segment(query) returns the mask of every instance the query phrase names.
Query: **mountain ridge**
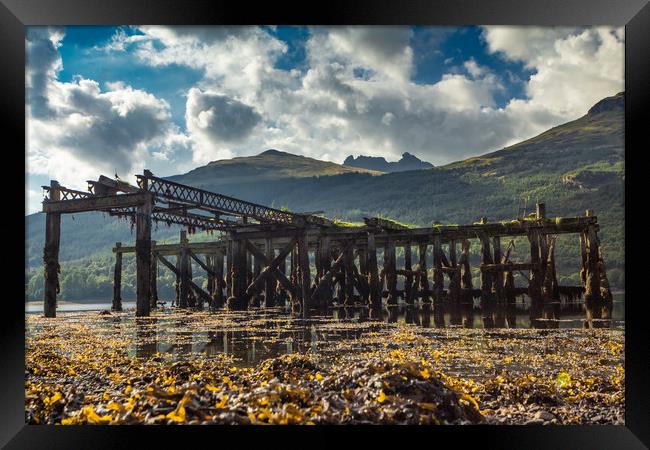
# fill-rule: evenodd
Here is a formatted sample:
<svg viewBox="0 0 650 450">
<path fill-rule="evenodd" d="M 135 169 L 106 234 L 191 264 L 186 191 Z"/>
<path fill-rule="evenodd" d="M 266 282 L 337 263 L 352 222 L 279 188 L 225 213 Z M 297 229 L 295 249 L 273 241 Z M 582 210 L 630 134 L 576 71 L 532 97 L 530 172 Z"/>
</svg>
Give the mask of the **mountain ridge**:
<svg viewBox="0 0 650 450">
<path fill-rule="evenodd" d="M 377 157 L 361 155 L 355 158 L 353 155 L 349 155 L 344 161 L 342 165 L 347 166 L 375 170 L 388 173 L 393 172 L 415 170 L 426 169 L 435 167 L 431 163 L 421 160 L 415 156 L 407 152 L 404 152 L 398 161 L 389 162 L 383 157 Z"/>
</svg>

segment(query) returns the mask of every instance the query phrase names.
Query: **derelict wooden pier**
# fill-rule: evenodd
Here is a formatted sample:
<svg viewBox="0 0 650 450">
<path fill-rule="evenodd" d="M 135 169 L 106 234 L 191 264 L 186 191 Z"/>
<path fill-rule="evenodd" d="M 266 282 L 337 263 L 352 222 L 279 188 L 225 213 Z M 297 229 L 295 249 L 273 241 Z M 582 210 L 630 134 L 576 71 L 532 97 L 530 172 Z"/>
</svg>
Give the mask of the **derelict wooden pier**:
<svg viewBox="0 0 650 450">
<path fill-rule="evenodd" d="M 512 304 L 517 295 L 528 294 L 531 300 L 530 319 L 539 319 L 548 314 L 544 305 L 558 301 L 561 295 L 584 295 L 588 325 L 595 319 L 608 319 L 611 313 L 612 301 L 599 239 L 597 217 L 589 210 L 584 216 L 547 218 L 544 204 L 538 204 L 535 214 L 510 221 L 489 222 L 485 219 L 470 225 L 435 225 L 424 228 L 410 228 L 384 218 L 365 218 L 363 226 L 347 226 L 311 213 L 296 213 L 264 206 L 165 180 L 145 170 L 135 186 L 102 176 L 96 181 L 89 181 L 89 192 L 68 189 L 53 181 L 45 188 L 48 194 L 43 204 L 46 220 L 44 313 L 46 317 L 56 317 L 56 297 L 58 293 L 60 214 L 102 210 L 114 216 L 131 218 L 136 228 L 135 246 L 128 246 L 117 243 L 113 250 L 115 255 L 113 310 L 121 310 L 121 274 L 123 253 L 136 253 L 136 316 L 148 316 L 158 303 L 156 275 L 160 264 L 177 275 L 175 306 L 182 308 L 217 308 L 244 309 L 250 306 L 274 306 L 288 303 L 306 315 L 310 309 L 338 304 L 396 305 L 400 298 L 407 304 L 449 302 L 453 304 L 469 304 L 478 296 L 482 310 L 489 312 L 494 306 Z M 555 266 L 556 236 L 567 233 L 580 235 L 581 287 L 559 286 Z M 178 244 L 157 244 L 151 240 L 151 221 L 184 226 Z M 510 238 L 526 235 L 530 247 L 529 260 L 512 261 Z M 480 286 L 473 286 L 469 254 L 471 241 L 480 243 Z M 186 235 L 199 230 L 221 234 L 215 241 L 190 243 Z M 192 279 L 193 268 L 207 273 L 207 288 L 197 285 Z M 514 287 L 515 272 L 528 272 L 528 288 Z M 404 256 L 403 267 L 397 267 L 396 249 L 402 247 Z M 427 249 L 431 249 L 432 258 L 427 258 Z M 398 279 L 404 287 L 398 290 Z"/>
</svg>

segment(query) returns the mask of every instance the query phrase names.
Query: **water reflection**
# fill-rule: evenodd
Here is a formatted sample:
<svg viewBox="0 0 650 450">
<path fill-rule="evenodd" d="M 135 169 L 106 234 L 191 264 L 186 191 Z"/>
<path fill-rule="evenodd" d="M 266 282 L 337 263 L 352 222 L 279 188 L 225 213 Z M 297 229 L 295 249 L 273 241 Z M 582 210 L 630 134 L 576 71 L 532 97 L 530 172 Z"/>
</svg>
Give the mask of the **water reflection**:
<svg viewBox="0 0 650 450">
<path fill-rule="evenodd" d="M 136 335 L 136 344 L 135 353 L 137 357 L 147 357 L 157 352 L 157 317 L 140 317 L 135 319 Z"/>
<path fill-rule="evenodd" d="M 159 352 L 180 360 L 190 354 L 202 354 L 210 358 L 223 354 L 235 356 L 241 366 L 253 366 L 266 359 L 294 352 L 332 353 L 365 348 L 360 339 L 367 333 L 381 332 L 400 324 L 416 327 L 451 330 L 455 328 L 581 328 L 585 326 L 586 310 L 581 302 L 555 302 L 542 306 L 539 317 L 531 319 L 529 304 L 525 301 L 497 303 L 483 309 L 477 301 L 453 304 L 445 302 L 408 305 L 401 303 L 397 305 L 376 307 L 360 306 L 342 306 L 310 311 L 308 316 L 292 313 L 290 307 L 263 308 L 239 312 L 220 310 L 202 313 L 166 308 L 160 309 L 155 316 L 147 318 L 133 318 L 130 311 L 117 315 L 101 314 L 108 334 L 133 333 L 135 343 L 129 352 L 138 357 L 147 357 Z M 624 327 L 624 300 L 621 295 L 600 318 L 592 318 L 592 327 Z"/>
</svg>

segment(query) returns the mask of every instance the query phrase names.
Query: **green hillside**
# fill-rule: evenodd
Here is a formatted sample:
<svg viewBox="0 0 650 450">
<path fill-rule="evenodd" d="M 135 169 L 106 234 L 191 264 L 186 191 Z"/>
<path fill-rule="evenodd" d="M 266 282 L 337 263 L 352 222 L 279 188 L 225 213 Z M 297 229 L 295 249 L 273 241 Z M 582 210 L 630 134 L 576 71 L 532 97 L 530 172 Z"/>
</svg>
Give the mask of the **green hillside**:
<svg viewBox="0 0 650 450">
<path fill-rule="evenodd" d="M 365 216 L 379 215 L 418 225 L 430 225 L 434 220 L 450 224 L 471 223 L 484 215 L 491 220 L 516 218 L 526 198 L 528 213 L 532 210 L 536 201 L 546 202 L 548 215 L 578 215 L 589 209 L 595 210 L 601 225 L 600 235 L 612 285 L 623 288 L 624 281 L 624 97 L 622 93 L 598 102 L 584 117 L 544 132 L 528 140 L 495 152 L 431 169 L 384 174 L 352 172 L 343 166 L 276 151 L 265 152 L 257 156 L 215 162 L 171 178 L 176 181 L 257 202 L 298 211 L 324 210 L 326 216 L 354 222 Z M 62 276 L 70 266 L 86 268 L 108 251 L 115 241 L 133 242 L 128 225 L 100 215 L 85 214 L 63 223 L 61 261 L 70 261 L 63 265 Z M 564 282 L 577 283 L 578 266 L 577 241 L 564 237 L 558 241 L 558 270 Z M 32 215 L 27 218 L 27 265 L 39 265 L 42 252 L 43 215 Z M 106 258 L 106 265 L 97 265 L 93 277 L 110 277 L 110 258 Z M 177 236 L 177 230 L 163 228 L 156 233 L 158 239 Z M 40 268 L 28 271 L 28 279 L 38 276 Z M 525 259 L 525 244 L 519 243 L 520 258 Z M 29 296 L 38 293 L 29 288 Z"/>
<path fill-rule="evenodd" d="M 331 176 L 352 173 L 365 173 L 378 175 L 382 172 L 338 164 L 271 149 L 263 152 L 258 155 L 246 157 L 237 157 L 232 159 L 215 161 L 201 167 L 194 169 L 186 174 L 168 177 L 172 181 L 196 185 L 208 185 L 212 186 L 237 185 L 266 181 L 273 181 L 297 178 Z"/>
</svg>

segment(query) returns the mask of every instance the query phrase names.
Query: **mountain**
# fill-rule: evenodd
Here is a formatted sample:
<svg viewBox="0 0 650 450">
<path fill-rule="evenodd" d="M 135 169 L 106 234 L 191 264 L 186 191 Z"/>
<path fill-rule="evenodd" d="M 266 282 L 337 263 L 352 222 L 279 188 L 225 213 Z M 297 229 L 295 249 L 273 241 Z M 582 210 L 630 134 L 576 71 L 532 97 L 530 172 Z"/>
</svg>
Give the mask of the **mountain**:
<svg viewBox="0 0 650 450">
<path fill-rule="evenodd" d="M 168 179 L 181 183 L 189 183 L 209 184 L 213 186 L 249 183 L 263 181 L 320 176 L 330 176 L 351 173 L 365 173 L 379 175 L 377 171 L 364 168 L 352 167 L 272 149 L 270 149 L 254 156 L 240 157 L 224 160 L 213 161 L 204 166 L 196 168 L 185 174 L 168 177 Z"/>
<path fill-rule="evenodd" d="M 297 211 L 323 210 L 328 217 L 351 221 L 379 215 L 422 226 L 429 225 L 435 220 L 448 224 L 472 223 L 484 215 L 490 220 L 511 219 L 532 210 L 536 201 L 546 202 L 548 216 L 571 216 L 583 214 L 586 209 L 593 209 L 598 217 L 606 265 L 612 286 L 624 287 L 624 94 L 620 93 L 597 103 L 581 118 L 553 128 L 532 138 L 503 149 L 443 166 L 422 170 L 381 174 L 375 171 L 349 167 L 272 150 L 254 156 L 214 162 L 169 179 L 251 201 Z M 110 249 L 116 241 L 134 242 L 129 224 L 97 213 L 87 213 L 63 218 L 61 244 L 62 277 L 79 270 L 74 279 L 75 284 L 95 283 L 97 291 L 109 296 L 112 258 Z M 43 213 L 26 216 L 26 265 L 36 268 L 28 273 L 28 291 L 38 298 L 42 277 L 41 264 L 44 228 Z M 557 243 L 558 274 L 561 282 L 579 284 L 579 242 L 575 236 L 562 236 Z M 154 234 L 156 239 L 178 239 L 178 229 L 161 226 Z M 526 242 L 517 241 L 515 252 L 520 260 L 526 260 Z M 211 239 L 204 234 L 191 235 L 192 240 Z M 63 296 L 71 297 L 62 281 Z M 130 280 L 125 271 L 125 286 L 129 286 Z"/>
<path fill-rule="evenodd" d="M 387 162 L 384 157 L 379 157 L 365 156 L 361 155 L 355 158 L 353 155 L 348 156 L 344 161 L 343 165 L 352 167 L 361 168 L 383 172 L 394 172 L 415 170 L 433 168 L 434 166 L 430 163 L 423 161 L 407 152 L 404 152 L 400 160 L 396 162 Z"/>
</svg>

